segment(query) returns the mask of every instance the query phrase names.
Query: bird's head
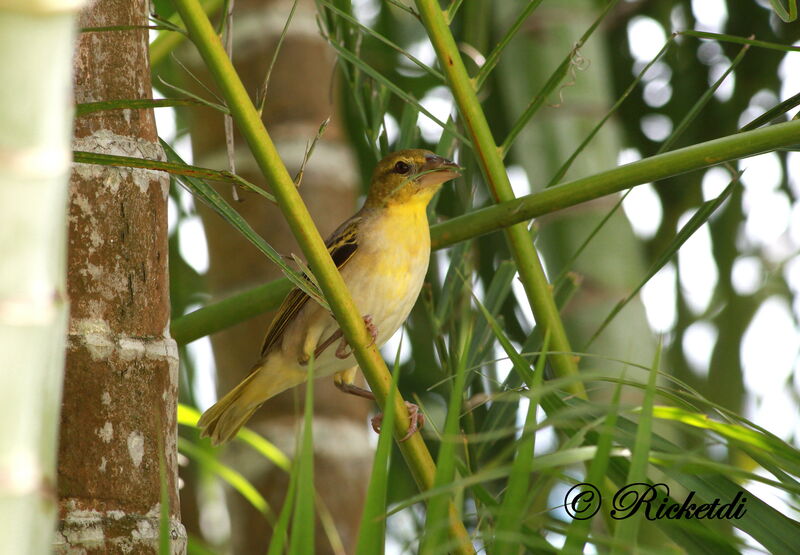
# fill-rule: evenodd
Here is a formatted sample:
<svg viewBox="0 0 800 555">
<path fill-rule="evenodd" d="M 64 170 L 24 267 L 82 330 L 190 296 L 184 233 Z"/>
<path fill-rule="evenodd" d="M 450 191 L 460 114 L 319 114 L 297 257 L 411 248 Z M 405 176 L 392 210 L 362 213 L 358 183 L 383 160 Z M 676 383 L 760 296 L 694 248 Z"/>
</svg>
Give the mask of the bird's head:
<svg viewBox="0 0 800 555">
<path fill-rule="evenodd" d="M 366 203 L 367 206 L 377 207 L 420 202 L 425 206 L 444 183 L 460 175 L 458 165 L 427 150 L 421 149 L 406 149 L 389 154 L 380 161 L 374 170 Z"/>
</svg>

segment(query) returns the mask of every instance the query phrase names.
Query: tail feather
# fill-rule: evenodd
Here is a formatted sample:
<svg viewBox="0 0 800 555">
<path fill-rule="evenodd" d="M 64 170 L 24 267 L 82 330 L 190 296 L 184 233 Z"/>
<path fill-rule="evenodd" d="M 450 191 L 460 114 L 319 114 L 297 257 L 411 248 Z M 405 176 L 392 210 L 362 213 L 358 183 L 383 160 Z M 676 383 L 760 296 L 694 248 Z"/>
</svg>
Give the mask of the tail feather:
<svg viewBox="0 0 800 555">
<path fill-rule="evenodd" d="M 210 437 L 212 444 L 217 445 L 224 443 L 232 439 L 250 418 L 257 409 L 268 399 L 289 388 L 304 382 L 306 376 L 305 372 L 295 372 L 279 369 L 266 379 L 262 373 L 266 372 L 266 368 L 262 366 L 254 369 L 249 376 L 204 413 L 198 422 L 198 427 L 202 428 L 201 437 Z"/>
</svg>

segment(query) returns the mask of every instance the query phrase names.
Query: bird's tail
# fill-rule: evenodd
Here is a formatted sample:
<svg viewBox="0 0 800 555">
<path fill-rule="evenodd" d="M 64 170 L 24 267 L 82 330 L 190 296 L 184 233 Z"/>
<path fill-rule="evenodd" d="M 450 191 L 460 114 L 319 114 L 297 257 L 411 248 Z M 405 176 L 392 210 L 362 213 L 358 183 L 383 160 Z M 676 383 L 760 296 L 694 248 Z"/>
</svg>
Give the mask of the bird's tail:
<svg viewBox="0 0 800 555">
<path fill-rule="evenodd" d="M 307 373 L 278 370 L 266 375 L 266 368 L 260 366 L 253 369 L 249 376 L 204 413 L 198 421 L 198 427 L 202 428 L 201 437 L 210 437 L 212 444 L 217 445 L 224 443 L 233 438 L 252 415 L 266 400 L 280 393 L 305 381 Z"/>
</svg>

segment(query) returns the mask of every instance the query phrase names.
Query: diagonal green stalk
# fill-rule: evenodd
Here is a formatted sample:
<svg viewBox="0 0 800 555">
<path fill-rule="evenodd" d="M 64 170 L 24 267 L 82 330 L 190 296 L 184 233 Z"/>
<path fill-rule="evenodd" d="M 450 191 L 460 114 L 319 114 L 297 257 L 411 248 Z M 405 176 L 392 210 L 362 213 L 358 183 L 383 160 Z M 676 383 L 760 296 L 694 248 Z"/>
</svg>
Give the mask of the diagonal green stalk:
<svg viewBox="0 0 800 555">
<path fill-rule="evenodd" d="M 541 4 L 542 0 L 529 0 L 528 6 L 523 8 L 515 21 L 486 58 L 484 65 L 480 69 L 475 80 L 477 91 L 482 88 L 486 80 L 497 64 L 503 51 L 527 20 L 529 15 Z"/>
<path fill-rule="evenodd" d="M 271 522 L 275 519 L 268 502 L 258 490 L 239 472 L 221 461 L 199 445 L 184 437 L 178 437 L 178 451 L 185 456 L 195 461 L 201 466 L 205 466 L 207 470 L 215 474 L 249 502 L 255 509 Z"/>
<path fill-rule="evenodd" d="M 670 135 L 657 150 L 656 154 L 660 154 L 669 150 L 678 140 L 686 130 L 702 111 L 727 77 L 741 61 L 750 47 L 745 45 L 724 73 L 715 82 L 711 87 L 706 90 L 685 115 Z M 663 57 L 675 40 L 675 34 L 673 33 L 656 56 L 645 66 L 623 95 L 592 131 L 586 139 L 570 157 L 551 180 L 547 187 L 551 186 L 561 179 L 579 153 L 587 144 L 613 112 L 617 109 L 654 63 Z M 557 292 L 567 272 L 585 249 L 621 207 L 632 190 L 631 188 L 618 198 L 615 204 L 589 234 L 564 265 L 564 270 L 552 281 Z M 587 345 L 595 339 L 606 325 L 610 323 L 619 312 L 624 304 L 620 302 L 606 319 Z M 630 302 L 632 295 L 625 298 L 624 303 Z"/>
<path fill-rule="evenodd" d="M 750 48 L 750 45 L 744 45 L 731 63 L 722 75 L 716 80 L 712 86 L 708 88 L 694 104 L 681 120 L 667 139 L 662 144 L 658 149 L 657 154 L 668 151 L 678 140 L 682 136 L 684 132 L 696 119 L 709 102 L 721 85 L 734 70 L 739 65 Z"/>
<path fill-rule="evenodd" d="M 475 89 L 461 58 L 458 48 L 447 24 L 446 15 L 440 8 L 436 0 L 417 0 L 416 4 L 452 91 L 465 127 L 472 139 L 473 148 L 496 202 L 512 201 L 514 197 L 498 146 L 495 142 L 477 96 Z M 571 354 L 572 350 L 538 255 L 525 224 L 521 223 L 509 227 L 505 230 L 508 242 L 535 318 L 543 333 L 550 334 L 554 353 L 549 355 L 549 360 L 558 377 L 577 374 L 577 367 Z M 572 393 L 585 398 L 585 392 L 581 382 L 575 381 L 570 388 Z"/>
<path fill-rule="evenodd" d="M 503 142 L 500 146 L 502 157 L 506 156 L 510 150 L 513 143 L 531 119 L 545 103 L 547 99 L 556 88 L 570 73 L 570 69 L 575 61 L 575 57 L 579 52 L 581 47 L 587 42 L 594 32 L 605 19 L 607 15 L 616 4 L 618 0 L 610 0 L 569 52 L 562 62 L 554 71 L 514 124 Z"/>
<path fill-rule="evenodd" d="M 463 0 L 452 0 L 449 6 L 445 12 L 446 14 L 448 25 L 452 22 L 461 6 Z"/>
<path fill-rule="evenodd" d="M 465 240 L 495 231 L 511 225 L 640 185 L 729 161 L 756 155 L 800 142 L 800 120 L 777 124 L 701 143 L 644 159 L 512 200 L 474 211 L 431 227 L 431 243 L 434 250 L 446 248 Z M 171 334 L 179 344 L 185 344 L 278 306 L 290 287 L 284 279 L 279 279 L 233 296 L 176 319 L 172 321 Z"/>
<path fill-rule="evenodd" d="M 553 186 L 559 182 L 569 170 L 576 159 L 585 149 L 608 120 L 616 113 L 619 108 L 627 99 L 653 65 L 665 55 L 675 41 L 675 35 L 672 35 L 664 44 L 661 49 L 653 59 L 645 65 L 628 87 L 601 119 L 597 123 L 590 132 L 558 170 L 545 187 L 546 188 Z M 573 265 L 571 261 L 565 265 L 565 270 Z"/>
<path fill-rule="evenodd" d="M 383 85 L 392 92 L 404 101 L 412 105 L 438 125 L 458 138 L 467 146 L 469 146 L 469 140 L 458 132 L 454 127 L 448 123 L 442 121 L 434 115 L 428 110 L 408 92 L 404 90 L 371 66 L 365 62 L 359 57 L 328 37 L 326 37 L 329 43 L 336 50 L 338 55 L 357 67 L 376 82 Z"/>
<path fill-rule="evenodd" d="M 633 290 L 616 304 L 581 350 L 587 352 L 589 347 L 615 317 L 639 292 L 677 253 L 686 241 L 703 225 L 707 223 L 716 211 L 730 196 L 742 172 L 733 177 L 733 179 L 726 188 L 717 198 L 704 202 L 690 219 L 667 245 L 664 250 L 652 264 L 647 273 Z"/>
<path fill-rule="evenodd" d="M 256 94 L 257 111 L 259 115 L 263 115 L 263 111 L 266 101 L 268 88 L 273 70 L 285 39 L 290 25 L 296 10 L 298 0 L 294 0 L 290 11 L 279 37 L 276 45 L 274 49 L 272 58 L 263 82 Z"/>
<path fill-rule="evenodd" d="M 385 407 L 391 380 L 390 374 L 359 313 L 314 223 L 274 145 L 255 107 L 198 0 L 175 0 L 174 3 L 184 22 L 191 38 L 200 53 L 223 95 L 241 134 L 248 144 L 253 156 L 271 188 L 292 232 L 297 240 L 347 341 L 352 348 L 358 363 L 381 408 Z M 420 434 L 414 434 L 409 440 L 399 444 L 401 451 L 418 486 L 423 490 L 429 489 L 433 483 L 435 470 L 434 463 Z M 403 437 L 410 423 L 407 409 L 401 395 L 394 397 L 396 417 L 394 428 L 396 438 Z M 451 517 L 449 533 L 463 546 L 459 553 L 472 553 L 469 537 L 462 523 Z M 454 514 L 454 506 L 449 513 Z"/>
<path fill-rule="evenodd" d="M 178 32 L 161 32 L 149 46 L 151 68 L 155 68 L 165 61 L 171 52 L 185 40 L 186 36 Z M 223 0 L 203 0 L 202 5 L 207 14 L 212 15 L 219 11 L 223 4 Z M 166 22 L 179 26 L 181 20 L 176 12 L 168 18 Z"/>
<path fill-rule="evenodd" d="M 444 76 L 437 70 L 427 65 L 414 56 L 409 52 L 401 47 L 370 27 L 359 22 L 358 19 L 333 5 L 329 0 L 318 0 L 318 3 L 328 9 L 339 17 L 345 20 L 352 25 L 359 28 L 363 32 L 371 36 L 406 58 L 422 70 L 440 81 L 444 81 Z"/>
<path fill-rule="evenodd" d="M 800 93 L 798 93 L 771 108 L 745 125 L 741 127 L 740 132 L 749 131 L 760 127 L 769 123 L 778 118 L 786 115 L 786 113 L 800 104 Z"/>
<path fill-rule="evenodd" d="M 795 21 L 798 15 L 797 0 L 787 0 L 787 7 L 783 7 L 783 0 L 770 0 L 773 9 L 783 22 L 788 23 Z"/>
</svg>

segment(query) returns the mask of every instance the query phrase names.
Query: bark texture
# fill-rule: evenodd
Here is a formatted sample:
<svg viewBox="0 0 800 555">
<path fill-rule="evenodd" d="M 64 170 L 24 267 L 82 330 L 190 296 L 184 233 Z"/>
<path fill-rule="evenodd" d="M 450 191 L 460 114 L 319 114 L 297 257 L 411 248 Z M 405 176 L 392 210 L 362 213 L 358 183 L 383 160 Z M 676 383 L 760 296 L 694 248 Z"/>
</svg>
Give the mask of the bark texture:
<svg viewBox="0 0 800 555">
<path fill-rule="evenodd" d="M 173 554 L 185 552 L 186 537 L 179 520 L 176 453 L 177 347 L 168 334 L 169 312 L 167 261 L 167 199 L 169 180 L 159 172 L 76 164 L 72 174 L 69 196 L 68 291 L 71 303 L 58 470 L 60 526 L 56 542 L 56 552 L 123 553 L 158 553 L 161 492 L 160 465 L 164 466 L 168 484 Z M 77 103 L 106 100 L 150 98 L 147 30 L 82 33 L 75 60 L 75 94 Z M 152 110 L 120 110 L 94 114 L 76 120 L 74 149 L 163 160 Z M 147 25 L 148 5 L 146 1 L 99 0 L 82 13 L 81 27 Z"/>
<path fill-rule="evenodd" d="M 354 212 L 358 178 L 336 109 L 334 79 L 334 55 L 317 30 L 314 1 L 300 0 L 271 77 L 264 114 L 268 129 L 291 173 L 297 172 L 309 141 L 326 118 L 334 117 L 321 142 L 317 145 L 299 190 L 324 237 Z M 353 552 L 372 456 L 366 420 L 370 403 L 347 396 L 335 389 L 330 379 L 315 383 L 315 473 L 318 491 L 334 522 L 345 551 Z M 289 1 L 237 0 L 234 22 L 234 63 L 253 98 L 263 80 L 293 2 Z M 210 251 L 209 288 L 213 296 L 222 297 L 281 276 L 280 271 L 215 214 L 201 209 Z M 264 334 L 273 314 L 266 314 L 213 336 L 219 394 L 224 394 L 245 377 L 258 357 Z M 273 441 L 291 456 L 294 450 L 296 428 L 302 418 L 303 387 L 271 399 L 250 421 L 249 426 Z M 282 254 L 301 253 L 278 209 L 256 195 L 240 192 L 245 201 L 235 206 L 258 232 Z M 229 460 L 263 493 L 276 513 L 280 509 L 288 482 L 285 472 L 269 466 L 266 460 L 249 450 L 233 444 L 228 451 Z M 270 534 L 263 517 L 235 492 L 228 496 L 234 553 L 264 553 Z M 191 124 L 196 163 L 221 168 L 228 166 L 222 117 L 198 111 Z M 236 171 L 254 182 L 265 185 L 241 138 L 237 138 Z M 325 532 L 318 525 L 316 553 L 337 552 Z"/>
</svg>

